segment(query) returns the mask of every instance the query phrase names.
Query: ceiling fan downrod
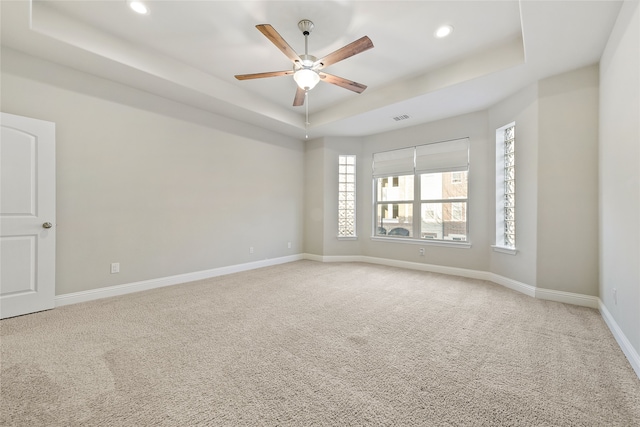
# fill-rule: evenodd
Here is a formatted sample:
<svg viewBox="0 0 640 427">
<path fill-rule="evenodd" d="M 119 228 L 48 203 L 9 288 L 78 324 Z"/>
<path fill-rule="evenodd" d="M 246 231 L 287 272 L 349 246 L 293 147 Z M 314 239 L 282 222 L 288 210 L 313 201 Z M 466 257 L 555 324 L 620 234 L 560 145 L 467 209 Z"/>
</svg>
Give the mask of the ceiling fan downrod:
<svg viewBox="0 0 640 427">
<path fill-rule="evenodd" d="M 305 42 L 305 48 L 304 55 L 300 55 L 300 62 L 299 64 L 301 69 L 311 69 L 314 65 L 317 58 L 314 56 L 308 54 L 308 37 L 314 26 L 313 22 L 307 19 L 299 21 L 298 26 L 302 32 L 304 36 Z"/>
<path fill-rule="evenodd" d="M 308 56 L 308 35 L 309 37 L 311 31 L 313 30 L 314 26 L 313 22 L 309 20 L 303 19 L 303 20 L 299 21 L 298 26 L 299 28 L 302 32 L 305 38 L 305 57 Z"/>
</svg>

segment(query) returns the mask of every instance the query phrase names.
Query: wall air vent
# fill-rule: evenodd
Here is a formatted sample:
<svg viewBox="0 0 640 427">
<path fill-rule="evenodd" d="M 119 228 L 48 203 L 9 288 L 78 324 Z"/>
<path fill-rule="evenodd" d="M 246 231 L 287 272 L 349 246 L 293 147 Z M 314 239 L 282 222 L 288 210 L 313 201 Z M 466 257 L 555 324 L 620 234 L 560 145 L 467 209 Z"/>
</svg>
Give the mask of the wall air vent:
<svg viewBox="0 0 640 427">
<path fill-rule="evenodd" d="M 410 116 L 405 114 L 404 115 L 400 115 L 392 118 L 396 121 L 400 121 L 405 120 L 410 118 Z"/>
</svg>

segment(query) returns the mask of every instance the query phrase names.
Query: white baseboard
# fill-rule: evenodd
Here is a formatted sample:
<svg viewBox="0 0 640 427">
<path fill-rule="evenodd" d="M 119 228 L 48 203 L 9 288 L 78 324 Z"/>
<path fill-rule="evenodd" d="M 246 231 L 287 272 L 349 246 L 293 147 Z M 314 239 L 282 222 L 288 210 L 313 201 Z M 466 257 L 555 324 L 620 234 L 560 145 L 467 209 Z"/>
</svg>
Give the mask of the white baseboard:
<svg viewBox="0 0 640 427">
<path fill-rule="evenodd" d="M 429 264 L 382 258 L 363 256 L 323 256 L 303 253 L 305 259 L 322 262 L 362 262 L 431 272 L 445 274 L 490 281 L 508 288 L 525 294 L 535 298 L 535 287 L 524 283 L 495 274 L 483 271 Z"/>
<path fill-rule="evenodd" d="M 363 262 L 437 273 L 446 274 L 489 281 L 513 290 L 535 298 L 565 303 L 598 309 L 599 305 L 599 298 L 592 296 L 540 288 L 502 276 L 489 272 L 467 269 L 429 264 L 382 258 L 363 256 L 323 256 L 303 253 L 304 259 L 322 262 Z"/>
<path fill-rule="evenodd" d="M 599 298 L 597 297 L 587 295 L 540 288 L 535 288 L 535 298 L 565 303 L 597 309 L 599 308 Z"/>
<path fill-rule="evenodd" d="M 505 277 L 494 273 L 489 273 L 490 276 L 488 280 L 492 282 L 518 292 L 522 293 L 531 297 L 536 297 L 535 293 L 536 289 L 534 286 L 523 283 L 510 278 Z"/>
<path fill-rule="evenodd" d="M 286 263 L 305 259 L 302 254 L 289 256 L 223 267 L 207 270 L 142 281 L 91 290 L 59 295 L 55 297 L 55 305 L 56 307 L 99 299 L 103 298 L 116 296 L 168 286 L 200 280 L 254 269 Z"/>
<path fill-rule="evenodd" d="M 640 377 L 640 356 L 622 331 L 613 317 L 601 300 L 598 297 L 599 305 L 599 310 L 603 318 L 623 352 L 627 358 L 639 379 Z"/>
<path fill-rule="evenodd" d="M 410 269 L 457 276 L 483 280 L 488 280 L 488 274 L 485 272 L 475 270 L 429 264 L 381 258 L 371 257 L 363 257 L 365 262 L 376 264 Z"/>
<path fill-rule="evenodd" d="M 429 264 L 419 263 L 407 261 L 365 256 L 323 256 L 304 253 L 304 259 L 322 262 L 361 262 L 409 269 L 423 271 L 446 274 L 483 280 L 488 280 L 488 273 L 475 270 Z"/>
</svg>

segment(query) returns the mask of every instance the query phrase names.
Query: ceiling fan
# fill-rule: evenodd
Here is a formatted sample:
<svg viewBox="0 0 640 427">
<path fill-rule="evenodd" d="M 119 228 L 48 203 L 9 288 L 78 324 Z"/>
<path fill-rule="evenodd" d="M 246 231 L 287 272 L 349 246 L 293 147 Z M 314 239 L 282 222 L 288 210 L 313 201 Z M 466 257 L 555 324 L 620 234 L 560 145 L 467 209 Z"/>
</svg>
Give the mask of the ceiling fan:
<svg viewBox="0 0 640 427">
<path fill-rule="evenodd" d="M 320 59 L 308 54 L 308 37 L 314 26 L 312 21 L 304 19 L 299 22 L 298 26 L 305 38 L 305 55 L 298 55 L 271 25 L 267 24 L 256 25 L 257 29 L 262 33 L 293 62 L 293 70 L 256 73 L 252 74 L 234 75 L 237 80 L 245 80 L 288 75 L 292 75 L 298 86 L 294 99 L 293 106 L 303 106 L 306 92 L 312 89 L 321 80 L 347 89 L 360 94 L 368 87 L 362 84 L 320 71 L 328 66 L 374 47 L 372 41 L 366 36 L 359 39 L 335 51 Z"/>
</svg>

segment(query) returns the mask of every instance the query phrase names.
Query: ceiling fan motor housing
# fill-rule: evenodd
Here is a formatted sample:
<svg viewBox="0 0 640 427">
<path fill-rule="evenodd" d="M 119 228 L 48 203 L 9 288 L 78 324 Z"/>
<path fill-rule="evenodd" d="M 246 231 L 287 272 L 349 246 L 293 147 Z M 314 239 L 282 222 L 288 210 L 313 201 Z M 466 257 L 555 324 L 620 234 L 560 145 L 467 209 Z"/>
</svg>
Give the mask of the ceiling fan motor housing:
<svg viewBox="0 0 640 427">
<path fill-rule="evenodd" d="M 310 34 L 310 33 L 314 27 L 314 25 L 312 21 L 306 19 L 302 19 L 304 20 L 299 21 L 298 26 L 299 28 L 305 36 Z"/>
<path fill-rule="evenodd" d="M 294 69 L 301 68 L 312 68 L 317 59 L 315 56 L 311 55 L 300 55 L 300 59 L 299 64 L 298 62 L 299 67 L 294 67 Z"/>
</svg>

